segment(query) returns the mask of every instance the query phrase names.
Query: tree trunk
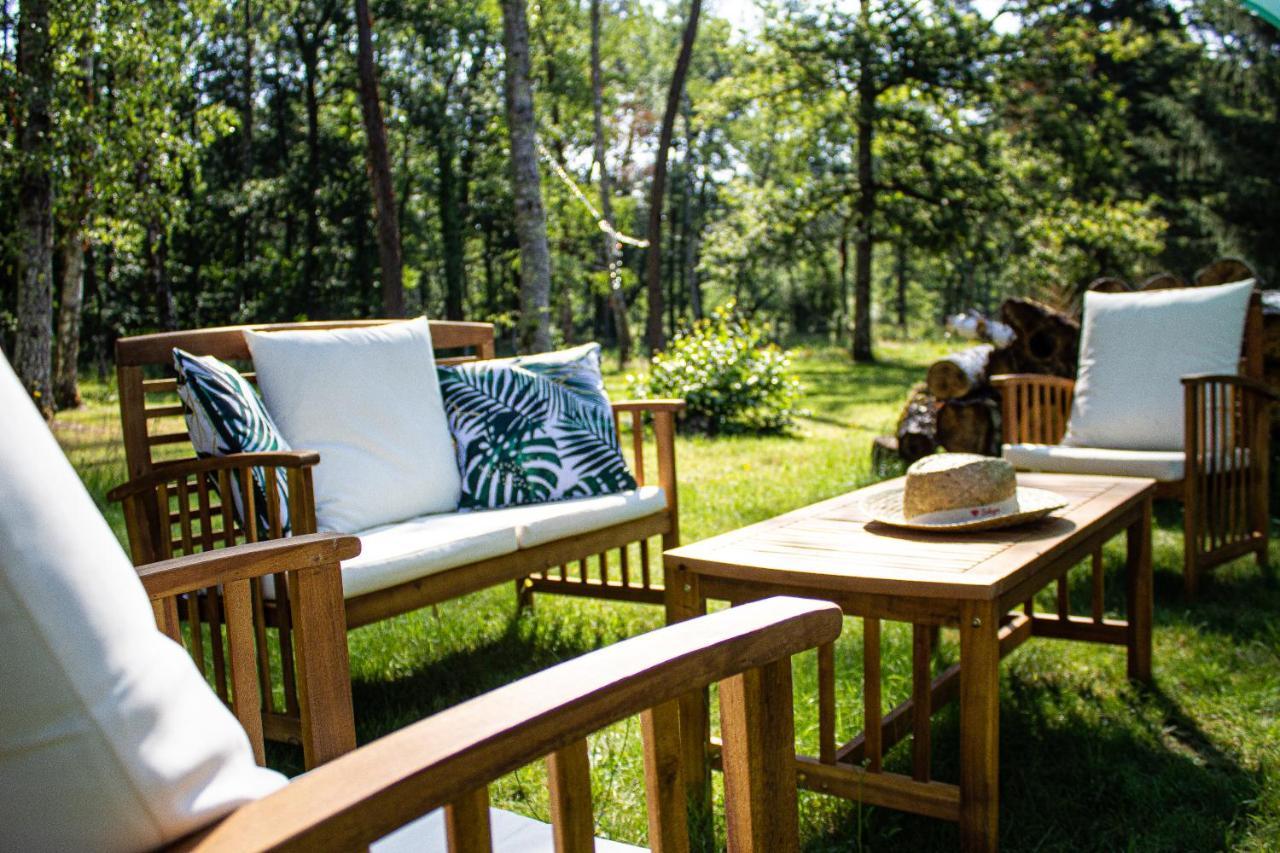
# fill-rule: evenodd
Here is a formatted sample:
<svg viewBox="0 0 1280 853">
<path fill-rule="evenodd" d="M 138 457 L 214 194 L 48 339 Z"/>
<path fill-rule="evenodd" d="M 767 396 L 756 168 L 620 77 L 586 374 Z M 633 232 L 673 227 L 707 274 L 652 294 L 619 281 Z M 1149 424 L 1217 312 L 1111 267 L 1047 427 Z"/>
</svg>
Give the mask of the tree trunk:
<svg viewBox="0 0 1280 853">
<path fill-rule="evenodd" d="M 67 165 L 71 197 L 61 208 L 64 217 L 61 247 L 62 264 L 53 371 L 53 389 L 55 403 L 59 409 L 76 408 L 81 403 L 78 389 L 78 366 L 84 283 L 85 252 L 87 247 L 85 231 L 89 216 L 92 192 L 91 164 L 95 153 L 91 135 L 76 132 Z M 82 34 L 79 45 L 79 94 L 82 100 L 78 106 L 90 115 L 94 103 L 93 64 L 94 55 L 90 32 L 86 29 Z"/>
<path fill-rule="evenodd" d="M 77 408 L 81 402 L 78 390 L 78 365 L 84 278 L 85 245 L 81 231 L 77 228 L 70 231 L 64 236 L 61 247 L 62 263 L 62 278 L 60 290 L 54 371 L 54 398 L 58 409 Z"/>
<path fill-rule="evenodd" d="M 649 300 L 646 336 L 650 353 L 657 352 L 665 347 L 665 336 L 663 324 L 663 293 L 661 277 L 662 233 L 662 215 L 667 173 L 668 152 L 671 145 L 677 113 L 683 94 L 684 84 L 697 34 L 701 5 L 701 0 L 692 0 L 667 98 L 656 155 L 649 209 L 648 237 L 649 245 L 646 260 L 646 284 Z"/>
<path fill-rule="evenodd" d="M 873 228 L 873 218 L 875 211 L 875 194 L 872 153 L 874 130 L 876 92 L 865 52 L 860 67 L 856 123 L 858 148 L 857 155 L 858 195 L 856 206 L 858 225 L 855 247 L 854 319 L 852 358 L 858 362 L 870 362 L 874 360 L 871 323 Z M 869 38 L 868 3 L 861 5 L 864 36 Z"/>
<path fill-rule="evenodd" d="M 907 329 L 907 286 L 906 282 L 908 261 L 908 251 L 905 239 L 900 239 L 897 245 L 896 294 L 896 305 L 898 326 L 904 333 Z"/>
<path fill-rule="evenodd" d="M 50 109 L 53 91 L 53 60 L 49 36 L 49 4 L 44 0 L 20 0 L 17 68 L 25 101 L 18 141 L 21 160 L 18 177 L 18 228 L 19 236 L 17 326 L 13 363 L 14 370 L 46 417 L 53 416 L 51 349 L 52 323 L 53 179 L 47 161 L 51 124 Z"/>
<path fill-rule="evenodd" d="M 457 176 L 454 167 L 454 143 L 448 128 L 442 126 L 445 120 L 444 105 L 433 121 L 433 140 L 437 155 L 438 173 L 437 190 L 445 281 L 445 317 L 450 320 L 464 320 L 465 272 L 465 251 L 462 202 L 459 196 Z"/>
<path fill-rule="evenodd" d="M 400 234 L 384 119 L 380 103 L 372 43 L 372 24 L 368 0 L 356 0 L 356 13 L 358 29 L 357 67 L 359 80 L 359 93 L 367 140 L 368 167 L 375 205 L 381 282 L 382 308 L 385 317 L 399 317 L 404 315 L 404 293 Z"/>
<path fill-rule="evenodd" d="M 171 331 L 176 328 L 174 307 L 171 289 L 164 270 L 163 237 L 160 226 L 155 222 L 150 222 L 144 231 L 144 259 L 147 279 L 155 299 L 157 323 L 162 330 Z"/>
<path fill-rule="evenodd" d="M 525 0 L 502 0 L 504 46 L 506 55 L 504 88 L 511 149 L 512 186 L 515 204 L 515 226 L 520 248 L 520 314 L 518 324 L 518 344 L 521 352 L 542 352 L 550 349 L 550 265 L 545 216 L 542 202 L 536 138 L 536 127 L 531 89 L 528 27 Z"/>
<path fill-rule="evenodd" d="M 607 166 L 603 116 L 603 84 L 600 54 L 600 0 L 591 0 L 591 74 L 593 105 L 594 157 L 600 169 L 599 186 L 602 216 L 615 233 L 605 232 L 602 238 L 602 259 L 608 279 L 609 292 L 608 301 L 613 320 L 618 349 L 619 369 L 625 368 L 631 354 L 632 338 L 628 321 L 626 298 L 621 286 L 621 261 L 612 204 L 611 182 Z"/>
<path fill-rule="evenodd" d="M 316 291 L 316 252 L 319 241 L 319 197 L 320 177 L 319 130 L 317 83 L 318 71 L 319 35 L 307 35 L 303 22 L 295 21 L 295 29 L 304 75 L 305 108 L 307 124 L 307 167 L 305 179 L 306 209 L 302 271 L 302 291 L 307 302 L 314 307 L 322 303 Z"/>
<path fill-rule="evenodd" d="M 241 122 L 239 145 L 241 192 L 249 196 L 248 184 L 253 179 L 253 142 L 255 86 L 254 69 L 254 29 L 252 0 L 242 0 L 242 21 L 244 48 L 242 63 Z M 251 205 L 247 204 L 237 226 L 237 264 L 236 277 L 238 308 L 243 310 L 246 299 L 252 296 L 252 289 L 249 285 L 247 272 L 250 260 L 257 252 L 253 232 L 253 218 Z"/>
<path fill-rule="evenodd" d="M 849 314 L 849 283 L 848 279 L 849 253 L 848 224 L 847 221 L 837 245 L 838 253 L 838 280 L 840 304 L 838 314 L 837 341 L 843 341 L 850 328 L 848 320 Z"/>
</svg>

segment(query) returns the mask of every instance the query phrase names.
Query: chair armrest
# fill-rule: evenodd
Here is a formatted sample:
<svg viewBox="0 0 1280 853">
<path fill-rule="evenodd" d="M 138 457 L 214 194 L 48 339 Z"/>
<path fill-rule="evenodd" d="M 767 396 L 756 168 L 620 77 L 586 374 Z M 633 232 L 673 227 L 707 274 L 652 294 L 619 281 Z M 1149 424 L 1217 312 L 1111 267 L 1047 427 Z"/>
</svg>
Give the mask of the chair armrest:
<svg viewBox="0 0 1280 853">
<path fill-rule="evenodd" d="M 990 384 L 1000 392 L 1002 442 L 1008 444 L 1020 443 L 1059 444 L 1065 434 L 1074 391 L 1075 380 L 1047 374 L 998 374 L 990 378 Z"/>
<path fill-rule="evenodd" d="M 232 454 L 220 457 L 209 457 L 183 460 L 159 464 L 149 473 L 133 479 L 108 491 L 107 498 L 113 501 L 121 501 L 139 494 L 152 491 L 160 485 L 193 475 L 247 467 L 309 468 L 319 463 L 319 452 L 291 450 Z"/>
<path fill-rule="evenodd" d="M 675 416 L 686 409 L 686 403 L 683 399 L 622 400 L 611 403 L 616 421 L 624 413 L 630 413 L 634 439 L 635 473 L 640 485 L 647 485 L 650 481 L 645 475 L 643 438 L 644 414 L 651 413 L 658 466 L 658 483 L 664 491 L 671 520 L 671 530 L 666 535 L 665 548 L 674 547 L 679 544 L 678 509 L 678 487 L 676 473 L 675 442 Z"/>
<path fill-rule="evenodd" d="M 614 412 L 671 412 L 676 413 L 684 411 L 687 403 L 682 399 L 652 399 L 650 400 L 634 400 L 616 401 L 611 403 Z"/>
<path fill-rule="evenodd" d="M 285 789 L 243 807 L 197 837 L 180 844 L 181 849 L 218 850 L 355 849 L 436 808 L 445 805 L 538 758 L 564 748 L 609 725 L 716 683 L 783 663 L 789 672 L 789 656 L 835 640 L 841 629 L 841 611 L 833 604 L 794 598 L 774 598 L 725 610 L 635 637 L 559 665 L 449 709 L 378 740 L 292 781 Z M 752 747 L 753 734 L 737 712 L 722 715 L 726 742 Z M 789 677 L 784 697 L 778 697 L 790 719 Z M 777 795 L 795 797 L 792 783 Z"/>
<path fill-rule="evenodd" d="M 1256 379 L 1232 374 L 1195 374 L 1182 377 L 1185 403 L 1184 435 L 1188 466 L 1187 472 L 1189 481 L 1197 481 L 1202 474 L 1227 470 L 1238 464 L 1233 455 L 1245 451 L 1250 454 L 1244 467 L 1253 468 L 1266 465 L 1269 452 L 1270 408 L 1280 397 L 1270 386 Z"/>
<path fill-rule="evenodd" d="M 288 538 L 234 546 L 151 563 L 136 569 L 150 598 L 162 598 L 250 578 L 335 564 L 360 554 L 361 544 L 357 537 L 335 534 L 309 534 Z"/>
<path fill-rule="evenodd" d="M 1219 384 L 1233 386 L 1261 396 L 1269 402 L 1280 402 L 1280 395 L 1272 387 L 1261 381 L 1253 378 L 1231 374 L 1195 374 L 1182 377 L 1183 386 L 1205 386 L 1211 384 Z"/>
</svg>

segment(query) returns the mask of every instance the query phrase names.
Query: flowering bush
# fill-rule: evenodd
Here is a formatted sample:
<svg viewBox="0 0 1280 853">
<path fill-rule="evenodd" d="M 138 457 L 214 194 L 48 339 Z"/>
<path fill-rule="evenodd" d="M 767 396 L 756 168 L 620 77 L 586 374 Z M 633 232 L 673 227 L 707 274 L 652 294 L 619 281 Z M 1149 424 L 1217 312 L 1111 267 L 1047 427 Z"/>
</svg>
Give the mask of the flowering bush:
<svg viewBox="0 0 1280 853">
<path fill-rule="evenodd" d="M 801 411 L 797 404 L 802 386 L 790 371 L 790 357 L 783 349 L 767 340 L 764 328 L 739 313 L 732 301 L 714 310 L 711 316 L 678 333 L 665 351 L 654 356 L 648 374 L 629 377 L 630 391 L 640 398 L 680 397 L 688 402 L 683 427 L 708 434 L 751 432 L 780 432 L 790 428 Z"/>
</svg>

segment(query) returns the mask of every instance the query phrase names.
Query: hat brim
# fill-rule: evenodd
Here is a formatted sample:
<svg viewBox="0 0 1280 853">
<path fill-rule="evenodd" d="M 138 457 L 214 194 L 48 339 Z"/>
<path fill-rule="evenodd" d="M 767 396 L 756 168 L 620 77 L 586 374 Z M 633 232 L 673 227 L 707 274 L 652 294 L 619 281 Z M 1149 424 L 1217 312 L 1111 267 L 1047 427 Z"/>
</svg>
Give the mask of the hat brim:
<svg viewBox="0 0 1280 853">
<path fill-rule="evenodd" d="M 1046 490 L 1017 486 L 1016 494 L 1018 506 L 1017 511 L 970 521 L 950 522 L 925 522 L 905 518 L 902 513 L 904 487 L 899 486 L 869 497 L 864 501 L 863 508 L 873 521 L 883 524 L 906 529 L 933 531 L 971 531 L 1004 528 L 1028 523 L 1043 518 L 1056 510 L 1067 506 L 1068 501 L 1060 495 Z"/>
</svg>

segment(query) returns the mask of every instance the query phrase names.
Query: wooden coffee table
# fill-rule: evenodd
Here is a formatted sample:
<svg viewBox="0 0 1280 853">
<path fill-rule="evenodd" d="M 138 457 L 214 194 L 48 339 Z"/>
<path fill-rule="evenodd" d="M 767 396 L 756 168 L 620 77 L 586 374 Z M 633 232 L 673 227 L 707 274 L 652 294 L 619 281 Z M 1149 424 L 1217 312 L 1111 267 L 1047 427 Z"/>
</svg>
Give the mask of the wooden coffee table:
<svg viewBox="0 0 1280 853">
<path fill-rule="evenodd" d="M 966 534 L 913 533 L 870 522 L 861 508 L 863 499 L 895 484 L 885 482 L 665 553 L 668 621 L 678 621 L 703 613 L 710 598 L 736 604 L 777 594 L 817 597 L 840 605 L 846 614 L 864 619 L 863 733 L 843 743 L 837 737 L 834 646 L 821 647 L 818 654 L 820 755 L 798 756 L 781 781 L 875 805 L 959 822 L 964 850 L 996 850 L 998 837 L 999 660 L 1030 637 L 1039 636 L 1125 646 L 1130 678 L 1150 681 L 1152 616 L 1151 509 L 1154 481 L 1136 478 L 1019 473 L 1019 484 L 1058 492 L 1071 503 L 1050 518 L 1022 527 Z M 911 698 L 888 713 L 882 713 L 880 640 L 882 620 L 909 622 L 913 627 L 913 685 Z M 960 705 L 959 784 L 935 780 L 931 775 L 930 721 L 933 711 L 958 697 Z M 1104 619 L 1101 545 L 1122 532 L 1127 536 L 1127 621 Z M 684 750 L 688 760 L 719 761 L 717 744 L 710 740 L 706 694 L 682 702 Z M 1093 557 L 1091 614 L 1070 615 L 1064 575 L 1074 566 Z M 959 630 L 960 662 L 936 673 L 931 664 L 940 626 Z M 883 754 L 908 735 L 913 736 L 911 774 L 885 771 Z M 1057 612 L 1035 612 L 1030 602 L 1037 592 L 1057 581 Z M 706 777 L 689 780 L 691 796 L 705 798 Z"/>
</svg>

